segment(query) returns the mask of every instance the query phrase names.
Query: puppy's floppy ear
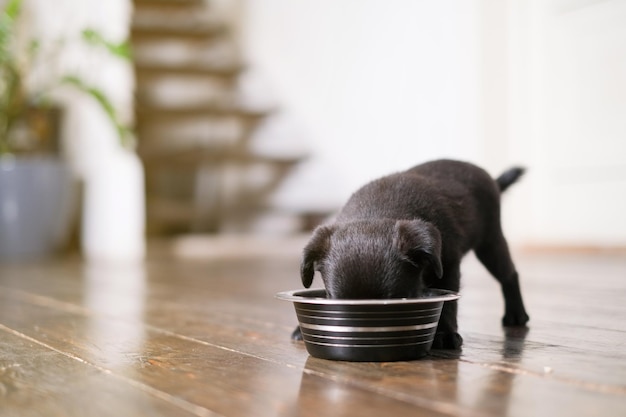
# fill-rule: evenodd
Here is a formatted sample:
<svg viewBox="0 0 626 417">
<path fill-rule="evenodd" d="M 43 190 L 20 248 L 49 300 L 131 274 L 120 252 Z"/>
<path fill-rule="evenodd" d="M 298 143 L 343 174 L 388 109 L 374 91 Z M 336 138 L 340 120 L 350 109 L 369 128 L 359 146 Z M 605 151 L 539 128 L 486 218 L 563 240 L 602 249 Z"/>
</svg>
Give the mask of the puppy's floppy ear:
<svg viewBox="0 0 626 417">
<path fill-rule="evenodd" d="M 398 220 L 395 225 L 394 230 L 394 244 L 403 255 L 412 263 L 421 264 L 425 261 L 430 265 L 438 278 L 443 277 L 443 270 L 441 260 L 441 235 L 437 228 L 432 224 L 422 220 L 417 219 L 415 220 Z"/>
<path fill-rule="evenodd" d="M 320 261 L 328 252 L 330 245 L 330 237 L 333 232 L 332 226 L 320 226 L 315 229 L 312 237 L 303 250 L 303 257 L 300 269 L 302 284 L 303 282 L 304 287 L 309 288 L 313 280 L 315 269 L 315 263 Z"/>
</svg>

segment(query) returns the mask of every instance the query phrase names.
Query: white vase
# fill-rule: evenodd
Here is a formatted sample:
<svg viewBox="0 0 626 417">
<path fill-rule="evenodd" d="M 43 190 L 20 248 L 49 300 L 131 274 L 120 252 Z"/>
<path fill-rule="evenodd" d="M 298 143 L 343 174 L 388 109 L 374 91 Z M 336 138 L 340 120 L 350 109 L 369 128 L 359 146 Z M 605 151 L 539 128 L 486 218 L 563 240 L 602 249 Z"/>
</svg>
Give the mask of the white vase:
<svg viewBox="0 0 626 417">
<path fill-rule="evenodd" d="M 83 212 L 81 234 L 81 245 L 83 254 L 88 262 L 119 263 L 140 262 L 144 259 L 146 250 L 145 235 L 145 200 L 144 171 L 141 161 L 135 153 L 122 149 L 113 149 L 96 159 L 85 174 L 83 201 Z"/>
</svg>

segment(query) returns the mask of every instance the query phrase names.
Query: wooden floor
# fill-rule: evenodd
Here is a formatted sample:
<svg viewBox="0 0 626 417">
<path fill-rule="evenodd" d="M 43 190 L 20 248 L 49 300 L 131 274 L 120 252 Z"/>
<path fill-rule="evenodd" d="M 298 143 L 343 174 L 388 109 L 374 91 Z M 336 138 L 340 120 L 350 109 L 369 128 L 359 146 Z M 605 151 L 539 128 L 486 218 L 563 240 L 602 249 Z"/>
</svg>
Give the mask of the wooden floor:
<svg viewBox="0 0 626 417">
<path fill-rule="evenodd" d="M 277 291 L 299 288 L 298 265 L 299 242 L 278 242 L 252 247 L 230 243 L 230 253 L 197 241 L 191 257 L 173 256 L 160 248 L 142 268 L 111 268 L 88 266 L 75 259 L 24 265 L 0 265 L 0 416 L 377 416 L 626 416 L 626 256 L 617 254 L 516 254 L 530 321 L 527 331 L 504 331 L 499 324 L 503 306 L 497 285 L 471 256 L 465 261 L 459 328 L 466 341 L 461 354 L 435 352 L 424 360 L 396 363 L 356 363 L 325 361 L 309 357 L 303 345 L 288 340 L 297 320 L 290 304 L 272 298 Z M 251 255 L 234 256 L 239 246 Z"/>
</svg>

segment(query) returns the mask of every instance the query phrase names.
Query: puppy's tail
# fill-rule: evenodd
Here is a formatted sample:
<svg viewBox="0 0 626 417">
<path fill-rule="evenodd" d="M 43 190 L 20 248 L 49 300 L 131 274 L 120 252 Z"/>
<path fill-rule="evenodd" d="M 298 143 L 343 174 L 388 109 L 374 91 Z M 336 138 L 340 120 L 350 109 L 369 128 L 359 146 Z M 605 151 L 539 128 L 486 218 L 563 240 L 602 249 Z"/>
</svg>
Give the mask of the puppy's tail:
<svg viewBox="0 0 626 417">
<path fill-rule="evenodd" d="M 509 186 L 518 181 L 518 180 L 524 173 L 526 169 L 519 167 L 514 167 L 509 169 L 496 178 L 496 181 L 501 192 L 504 192 Z"/>
</svg>

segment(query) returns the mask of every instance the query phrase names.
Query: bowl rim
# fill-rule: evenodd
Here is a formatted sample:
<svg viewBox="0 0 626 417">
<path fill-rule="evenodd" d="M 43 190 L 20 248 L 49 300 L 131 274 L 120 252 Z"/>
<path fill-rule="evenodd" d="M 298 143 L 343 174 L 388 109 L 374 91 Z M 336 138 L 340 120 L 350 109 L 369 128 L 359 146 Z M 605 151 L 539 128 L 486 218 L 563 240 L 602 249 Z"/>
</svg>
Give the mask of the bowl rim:
<svg viewBox="0 0 626 417">
<path fill-rule="evenodd" d="M 391 305 L 414 304 L 420 304 L 434 302 L 443 302 L 456 300 L 460 298 L 460 294 L 456 292 L 447 290 L 432 288 L 427 290 L 436 293 L 436 295 L 427 297 L 388 299 L 332 299 L 316 297 L 308 297 L 304 294 L 325 291 L 325 288 L 313 288 L 311 289 L 302 289 L 279 292 L 274 296 L 281 300 L 307 304 L 324 305 Z"/>
</svg>

